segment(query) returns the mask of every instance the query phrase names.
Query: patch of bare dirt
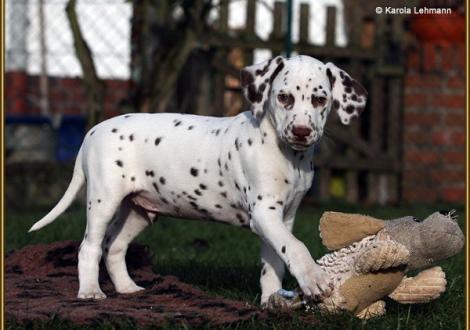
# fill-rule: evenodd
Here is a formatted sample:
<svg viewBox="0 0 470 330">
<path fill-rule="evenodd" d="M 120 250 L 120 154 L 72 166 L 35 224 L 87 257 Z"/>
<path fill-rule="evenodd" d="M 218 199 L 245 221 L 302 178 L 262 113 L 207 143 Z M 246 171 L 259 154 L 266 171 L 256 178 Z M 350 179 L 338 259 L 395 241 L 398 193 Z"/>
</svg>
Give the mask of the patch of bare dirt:
<svg viewBox="0 0 470 330">
<path fill-rule="evenodd" d="M 5 258 L 5 306 L 7 318 L 14 319 L 20 323 L 33 320 L 47 320 L 55 316 L 74 323 L 92 325 L 99 321 L 113 322 L 125 318 L 141 326 L 162 326 L 170 324 L 185 324 L 189 326 L 198 326 L 207 325 L 214 326 L 230 324 L 254 318 L 263 319 L 268 317 L 267 313 L 247 303 L 209 295 L 203 291 L 183 282 L 172 276 L 162 276 L 153 272 L 150 254 L 146 247 L 136 244 L 130 246 L 126 258 L 129 271 L 137 283 L 147 289 L 136 294 L 122 295 L 116 293 L 104 269 L 100 270 L 100 281 L 103 291 L 108 295 L 108 299 L 97 301 L 76 299 L 78 289 L 77 254 L 79 243 L 71 241 L 65 241 L 44 245 L 27 246 L 19 250 L 11 252 Z"/>
</svg>

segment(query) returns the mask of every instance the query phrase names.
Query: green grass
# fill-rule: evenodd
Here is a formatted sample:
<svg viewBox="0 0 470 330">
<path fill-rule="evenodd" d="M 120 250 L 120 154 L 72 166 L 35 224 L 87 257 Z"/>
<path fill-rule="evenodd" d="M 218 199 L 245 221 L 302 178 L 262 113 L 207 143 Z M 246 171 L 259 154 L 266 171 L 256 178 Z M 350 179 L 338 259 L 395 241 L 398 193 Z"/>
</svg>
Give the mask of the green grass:
<svg viewBox="0 0 470 330">
<path fill-rule="evenodd" d="M 220 224 L 206 222 L 160 218 L 153 226 L 145 231 L 136 240 L 149 246 L 154 255 L 154 270 L 162 274 L 171 274 L 208 292 L 228 298 L 242 300 L 256 304 L 259 300 L 259 240 L 251 232 Z M 465 275 L 465 257 L 463 252 L 449 260 L 440 263 L 447 275 L 448 285 L 446 293 L 436 301 L 428 304 L 410 306 L 397 304 L 387 299 L 387 312 L 385 316 L 364 323 L 348 315 L 331 316 L 317 315 L 318 322 L 314 326 L 324 329 L 465 329 L 465 299 L 464 295 Z M 461 206 L 443 205 L 418 205 L 399 207 L 381 207 L 375 206 L 367 208 L 349 205 L 304 206 L 299 210 L 294 230 L 295 235 L 306 244 L 314 257 L 318 258 L 325 252 L 318 235 L 318 220 L 323 211 L 330 210 L 368 214 L 375 217 L 388 219 L 408 215 L 423 218 L 436 210 L 454 208 L 458 210 L 461 227 L 464 231 L 464 210 Z M 74 207 L 56 221 L 39 232 L 28 234 L 27 229 L 46 212 L 40 211 L 7 212 L 5 227 L 6 235 L 6 250 L 16 249 L 28 244 L 47 243 L 62 240 L 81 240 L 85 226 L 85 214 L 83 209 Z M 231 326 L 236 329 L 263 329 L 308 328 L 313 326 L 301 322 L 294 316 L 293 318 L 277 317 L 267 321 L 253 321 Z M 57 318 L 47 322 L 35 322 L 25 326 L 10 322 L 7 328 L 67 329 L 78 328 Z M 296 285 L 292 276 L 287 276 L 284 287 L 292 289 Z M 96 327 L 102 329 L 113 329 L 112 325 L 101 323 Z M 120 328 L 136 328 L 124 322 Z M 205 240 L 208 245 L 196 243 Z"/>
</svg>

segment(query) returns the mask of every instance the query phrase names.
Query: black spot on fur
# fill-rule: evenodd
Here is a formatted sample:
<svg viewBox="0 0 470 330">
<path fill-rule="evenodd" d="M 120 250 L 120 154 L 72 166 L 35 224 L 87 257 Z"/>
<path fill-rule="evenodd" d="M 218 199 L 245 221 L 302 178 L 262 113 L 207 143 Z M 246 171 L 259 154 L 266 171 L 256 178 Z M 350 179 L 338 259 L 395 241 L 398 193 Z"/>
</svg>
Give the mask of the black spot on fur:
<svg viewBox="0 0 470 330">
<path fill-rule="evenodd" d="M 217 208 L 222 209 L 222 206 L 218 204 L 213 205 Z"/>
<path fill-rule="evenodd" d="M 220 195 L 225 198 L 227 198 L 227 192 L 221 192 Z"/>
<path fill-rule="evenodd" d="M 111 131 L 112 133 L 116 133 L 118 131 L 117 128 L 113 128 Z"/>
<path fill-rule="evenodd" d="M 153 182 L 152 184 L 155 190 L 159 193 L 160 193 L 158 186 L 156 182 Z"/>
<path fill-rule="evenodd" d="M 131 181 L 135 181 L 135 177 L 133 177 L 135 176 L 131 177 Z"/>
<path fill-rule="evenodd" d="M 202 196 L 201 190 L 200 192 L 198 189 L 195 189 L 194 192 L 196 195 L 201 196 Z"/>
<path fill-rule="evenodd" d="M 270 206 L 269 209 L 274 210 L 277 208 L 274 206 Z"/>
<path fill-rule="evenodd" d="M 166 179 L 164 177 L 160 177 L 159 182 L 164 185 L 166 183 Z"/>
<path fill-rule="evenodd" d="M 115 162 L 117 166 L 122 167 L 123 167 L 123 162 L 120 160 L 116 160 Z"/>
<path fill-rule="evenodd" d="M 178 120 L 174 122 L 174 127 L 178 127 L 177 126 L 181 125 L 182 122 Z"/>
<path fill-rule="evenodd" d="M 207 189 L 207 186 L 206 185 L 201 183 L 200 186 L 199 184 L 200 189 L 205 190 Z"/>
<path fill-rule="evenodd" d="M 262 196 L 260 194 L 259 196 L 258 194 L 257 199 L 261 201 L 262 200 Z"/>
<path fill-rule="evenodd" d="M 197 169 L 193 167 L 190 169 L 190 173 L 191 175 L 196 177 L 197 175 L 198 177 L 198 169 Z"/>
<path fill-rule="evenodd" d="M 283 204 L 283 202 L 281 201 L 277 201 L 276 203 L 282 206 Z"/>
<path fill-rule="evenodd" d="M 162 137 L 159 137 L 155 139 L 155 144 L 157 147 L 160 143 L 162 139 Z"/>
<path fill-rule="evenodd" d="M 95 132 L 95 130 L 94 130 L 90 132 L 90 136 L 92 136 Z"/>
<path fill-rule="evenodd" d="M 253 142 L 250 138 L 247 140 L 248 145 L 251 146 Z"/>
<path fill-rule="evenodd" d="M 336 99 L 334 99 L 333 102 L 333 108 L 334 110 L 338 110 L 340 106 L 340 104 L 338 100 Z"/>
<path fill-rule="evenodd" d="M 245 219 L 243 218 L 241 214 L 237 213 L 236 212 L 236 216 L 240 223 L 245 223 Z"/>
<path fill-rule="evenodd" d="M 225 186 L 224 185 L 222 181 L 218 181 L 218 185 L 221 187 Z"/>
<path fill-rule="evenodd" d="M 284 254 L 286 251 L 286 247 L 284 246 L 282 246 L 281 252 Z"/>
<path fill-rule="evenodd" d="M 129 134 L 129 140 L 132 142 L 134 139 L 134 137 L 132 133 L 130 136 Z"/>
<path fill-rule="evenodd" d="M 195 127 L 193 125 L 189 125 L 191 126 L 187 126 L 189 127 L 186 129 L 191 130 Z"/>
<path fill-rule="evenodd" d="M 291 183 L 286 179 L 283 181 L 287 184 Z"/>
<path fill-rule="evenodd" d="M 334 76 L 329 68 L 327 68 L 326 73 L 330 83 L 331 88 L 333 88 L 334 85 L 336 80 L 336 77 Z"/>
</svg>

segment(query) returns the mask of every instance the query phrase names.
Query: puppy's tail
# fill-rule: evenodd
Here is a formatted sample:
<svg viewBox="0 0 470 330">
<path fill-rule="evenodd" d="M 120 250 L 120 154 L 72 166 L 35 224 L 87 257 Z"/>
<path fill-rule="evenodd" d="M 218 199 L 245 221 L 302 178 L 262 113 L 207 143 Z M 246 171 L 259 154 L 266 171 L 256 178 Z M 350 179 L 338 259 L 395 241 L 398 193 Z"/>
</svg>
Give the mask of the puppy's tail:
<svg viewBox="0 0 470 330">
<path fill-rule="evenodd" d="M 52 210 L 44 217 L 35 223 L 29 230 L 29 232 L 38 230 L 54 221 L 60 215 L 68 208 L 75 198 L 77 194 L 83 186 L 85 182 L 85 176 L 83 171 L 82 160 L 82 150 L 80 147 L 75 163 L 73 175 L 70 183 L 66 191 L 60 200 Z"/>
</svg>

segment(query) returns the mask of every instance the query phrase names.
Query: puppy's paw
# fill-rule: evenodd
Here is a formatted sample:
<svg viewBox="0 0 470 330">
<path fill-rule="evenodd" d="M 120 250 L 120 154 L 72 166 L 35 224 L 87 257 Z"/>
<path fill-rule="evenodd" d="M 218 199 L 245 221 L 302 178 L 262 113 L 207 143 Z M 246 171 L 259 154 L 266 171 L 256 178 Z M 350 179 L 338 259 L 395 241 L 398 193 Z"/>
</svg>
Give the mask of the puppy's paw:
<svg viewBox="0 0 470 330">
<path fill-rule="evenodd" d="M 119 293 L 124 294 L 128 294 L 135 293 L 146 289 L 144 288 L 139 286 L 134 283 L 129 283 L 128 285 L 121 287 L 117 288 L 116 286 L 116 291 Z"/>
<path fill-rule="evenodd" d="M 87 291 L 79 291 L 78 295 L 77 296 L 78 299 L 93 299 L 98 300 L 105 299 L 106 297 L 106 296 L 98 287 L 98 289 Z"/>
<path fill-rule="evenodd" d="M 331 295 L 334 287 L 332 282 L 329 277 L 327 273 L 322 270 L 317 264 L 313 262 L 297 279 L 301 289 L 304 294 L 304 299 L 308 301 L 308 300 L 321 301 Z"/>
</svg>

